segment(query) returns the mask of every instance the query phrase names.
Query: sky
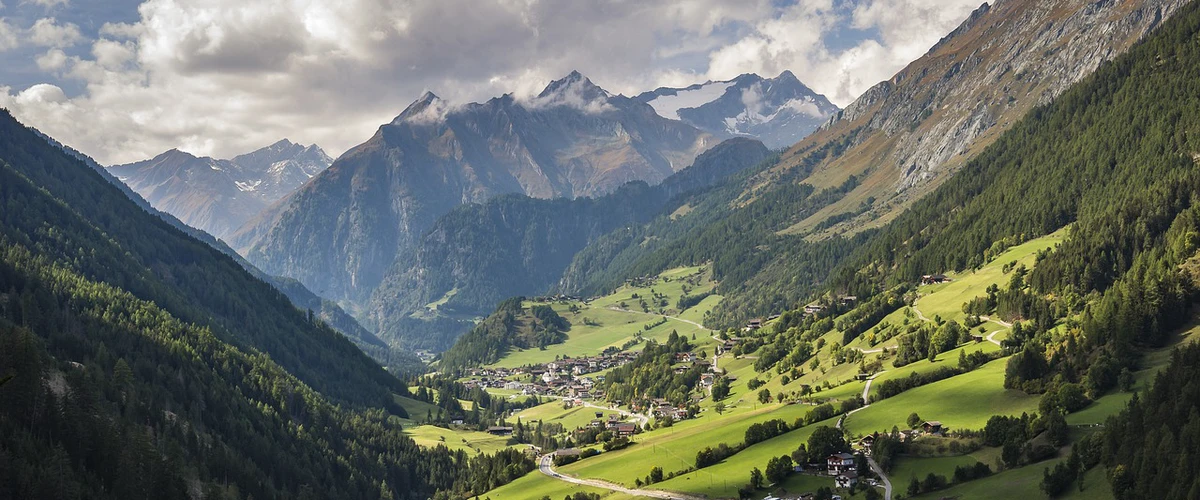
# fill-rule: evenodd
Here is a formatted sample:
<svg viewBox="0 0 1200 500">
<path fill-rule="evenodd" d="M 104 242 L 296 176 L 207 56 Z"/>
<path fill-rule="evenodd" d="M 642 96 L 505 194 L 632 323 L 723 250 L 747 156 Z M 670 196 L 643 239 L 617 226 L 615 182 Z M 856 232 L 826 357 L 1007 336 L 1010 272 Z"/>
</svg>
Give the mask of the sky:
<svg viewBox="0 0 1200 500">
<path fill-rule="evenodd" d="M 107 165 L 139 161 L 173 148 L 225 159 L 287 138 L 304 144 L 317 143 L 334 157 L 365 140 L 427 90 L 452 103 L 482 101 L 505 93 L 533 96 L 548 83 L 576 69 L 610 92 L 633 95 L 662 86 L 683 86 L 750 73 L 773 77 L 788 69 L 811 88 L 843 107 L 875 83 L 889 78 L 955 28 L 983 0 L 684 0 L 680 1 L 608 0 L 0 0 L 0 104 L 18 118 Z"/>
</svg>

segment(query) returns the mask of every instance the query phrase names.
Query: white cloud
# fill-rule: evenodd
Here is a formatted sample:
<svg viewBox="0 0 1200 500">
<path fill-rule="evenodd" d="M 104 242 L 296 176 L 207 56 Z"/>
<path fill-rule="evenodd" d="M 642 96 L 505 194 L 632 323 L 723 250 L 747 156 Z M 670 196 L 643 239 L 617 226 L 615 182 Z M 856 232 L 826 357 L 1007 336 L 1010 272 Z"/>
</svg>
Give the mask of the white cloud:
<svg viewBox="0 0 1200 500">
<path fill-rule="evenodd" d="M 51 49 L 36 59 L 35 62 L 39 69 L 46 71 L 55 71 L 60 70 L 67 64 L 67 57 L 63 51 L 59 49 Z"/>
<path fill-rule="evenodd" d="M 147 0 L 139 6 L 137 23 L 103 23 L 87 54 L 74 57 L 45 54 L 43 70 L 78 80 L 84 91 L 60 99 L 46 88 L 4 89 L 0 98 L 20 119 L 107 163 L 139 160 L 173 147 L 216 156 L 239 154 L 284 136 L 339 152 L 363 141 L 428 88 L 450 102 L 467 102 L 511 92 L 528 103 L 549 82 L 576 68 L 609 92 L 630 95 L 662 85 L 678 86 L 750 72 L 773 76 L 788 68 L 807 84 L 842 105 L 870 85 L 887 78 L 956 25 L 971 10 L 962 6 L 979 0 L 868 0 L 854 9 L 835 7 L 832 0 L 815 0 L 781 8 L 770 0 L 694 0 L 682 2 L 549 2 L 533 0 L 442 0 L 437 2 L 400 0 L 276 0 L 268 2 L 237 0 Z M 46 17 L 29 29 L 30 41 L 57 50 L 84 42 L 77 26 Z M 831 30 L 850 25 L 880 33 L 845 50 L 830 50 L 824 42 Z M 588 109 L 589 101 L 569 92 L 560 102 Z"/>
<path fill-rule="evenodd" d="M 60 48 L 73 46 L 84 40 L 78 26 L 72 23 L 59 24 L 54 17 L 38 19 L 29 30 L 30 40 L 36 45 L 40 46 Z"/>
<path fill-rule="evenodd" d="M 57 6 L 66 6 L 69 4 L 69 0 L 32 0 L 32 3 L 43 7 L 47 9 L 53 8 Z"/>
<path fill-rule="evenodd" d="M 13 26 L 9 24 L 5 18 L 0 18 L 0 52 L 2 52 L 16 48 L 19 45 L 18 32 Z"/>
<path fill-rule="evenodd" d="M 981 0 L 869 0 L 854 7 L 847 18 L 827 0 L 801 3 L 785 9 L 782 15 L 758 23 L 752 32 L 734 43 L 713 52 L 707 74 L 716 80 L 751 71 L 771 75 L 790 69 L 813 89 L 826 94 L 831 101 L 844 106 L 872 85 L 886 79 L 923 54 L 938 40 L 959 24 L 979 4 Z M 879 37 L 867 38 L 844 50 L 834 51 L 827 47 L 825 40 L 833 29 L 843 29 L 848 26 L 860 30 L 877 30 Z"/>
</svg>

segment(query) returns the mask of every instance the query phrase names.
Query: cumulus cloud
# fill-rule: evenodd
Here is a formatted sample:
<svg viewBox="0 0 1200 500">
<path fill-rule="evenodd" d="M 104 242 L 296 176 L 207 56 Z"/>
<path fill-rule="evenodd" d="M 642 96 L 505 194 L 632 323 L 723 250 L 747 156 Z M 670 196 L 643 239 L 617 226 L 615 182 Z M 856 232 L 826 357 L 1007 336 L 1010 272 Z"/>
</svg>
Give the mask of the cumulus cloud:
<svg viewBox="0 0 1200 500">
<path fill-rule="evenodd" d="M 16 48 L 19 44 L 17 29 L 10 25 L 5 18 L 0 18 L 0 52 L 2 52 Z"/>
<path fill-rule="evenodd" d="M 886 79 L 923 54 L 938 40 L 959 24 L 979 4 L 980 0 L 866 0 L 846 12 L 829 0 L 817 0 L 786 7 L 780 16 L 759 22 L 751 32 L 739 40 L 712 53 L 708 73 L 714 79 L 742 73 L 776 74 L 791 69 L 810 87 L 827 95 L 831 101 L 844 106 L 872 85 Z M 863 38 L 856 44 L 841 50 L 831 50 L 826 41 L 833 30 L 847 28 L 877 32 L 876 36 Z"/>
<path fill-rule="evenodd" d="M 61 69 L 67 64 L 67 57 L 63 51 L 59 49 L 51 49 L 42 55 L 36 58 L 35 62 L 39 69 L 46 71 L 56 71 Z"/>
<path fill-rule="evenodd" d="M 59 24 L 54 17 L 38 19 L 29 30 L 29 38 L 36 45 L 40 46 L 60 48 L 73 46 L 84 40 L 78 26 L 72 23 Z"/>
<path fill-rule="evenodd" d="M 629 95 L 660 86 L 681 86 L 709 79 L 727 79 L 747 71 L 771 76 L 790 68 L 804 82 L 843 106 L 868 86 L 887 78 L 945 34 L 971 10 L 963 6 L 980 0 L 866 0 L 851 8 L 823 0 L 781 6 L 772 0 L 659 2 L 549 2 L 533 0 L 444 0 L 436 2 L 400 0 L 282 0 L 266 2 L 238 0 L 147 0 L 139 6 L 137 22 L 106 22 L 85 42 L 77 25 L 44 17 L 28 30 L 30 42 L 51 49 L 36 60 L 43 71 L 75 81 L 62 87 L 83 90 L 68 96 L 58 87 L 0 88 L 0 102 L 23 120 L 106 163 L 136 161 L 173 147 L 220 157 L 235 155 L 284 136 L 339 152 L 363 141 L 428 88 L 452 102 L 469 102 L 511 92 L 530 105 L 565 104 L 600 112 L 603 108 L 573 87 L 554 99 L 536 98 L 547 83 L 577 69 L 610 92 Z M 830 32 L 847 27 L 873 34 L 848 48 L 830 49 L 825 42 Z M 64 50 L 84 42 L 91 50 Z M 0 25 L 0 49 L 6 42 Z"/>
</svg>

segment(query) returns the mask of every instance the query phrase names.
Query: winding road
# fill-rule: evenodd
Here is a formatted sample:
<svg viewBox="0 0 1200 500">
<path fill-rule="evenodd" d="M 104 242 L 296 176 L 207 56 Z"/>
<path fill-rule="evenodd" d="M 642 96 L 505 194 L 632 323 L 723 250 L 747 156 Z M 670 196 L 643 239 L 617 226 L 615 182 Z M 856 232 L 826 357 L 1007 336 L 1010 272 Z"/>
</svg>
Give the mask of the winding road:
<svg viewBox="0 0 1200 500">
<path fill-rule="evenodd" d="M 540 458 L 539 467 L 540 472 L 550 477 L 569 483 L 610 490 L 630 495 L 663 499 L 668 500 L 702 500 L 702 498 L 693 496 L 656 490 L 631 489 L 606 481 L 591 479 L 582 479 L 559 473 L 553 470 L 552 455 L 546 455 Z"/>
<path fill-rule="evenodd" d="M 883 482 L 885 489 L 884 500 L 891 500 L 892 496 L 892 486 L 889 479 L 882 469 L 875 462 L 870 456 L 867 456 L 868 463 L 872 470 Z M 864 403 L 868 400 L 870 388 L 874 379 L 886 371 L 881 371 L 871 375 L 867 380 L 862 395 Z M 865 405 L 849 412 L 842 416 L 835 425 L 836 428 L 842 429 L 844 421 L 853 414 L 867 408 L 871 405 L 866 403 Z"/>
<path fill-rule="evenodd" d="M 880 466 L 876 463 L 872 457 L 867 456 L 867 460 L 869 465 L 872 470 L 883 482 L 885 489 L 884 500 L 891 500 L 893 489 L 891 482 Z"/>
</svg>

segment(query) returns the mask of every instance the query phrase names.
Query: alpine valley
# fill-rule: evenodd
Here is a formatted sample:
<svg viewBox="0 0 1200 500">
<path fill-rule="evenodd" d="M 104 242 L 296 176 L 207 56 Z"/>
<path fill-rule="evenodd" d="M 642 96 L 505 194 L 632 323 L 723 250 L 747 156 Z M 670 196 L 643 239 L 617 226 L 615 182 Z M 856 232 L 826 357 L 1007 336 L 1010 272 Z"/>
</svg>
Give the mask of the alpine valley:
<svg viewBox="0 0 1200 500">
<path fill-rule="evenodd" d="M 80 110 L 85 101 L 32 88 L 8 99 L 0 118 L 0 499 L 675 499 L 1200 499 L 1200 263 L 1200 3 L 1186 0 L 1002 0 L 977 6 L 922 55 L 839 107 L 815 89 L 836 87 L 816 69 L 828 54 L 813 53 L 792 71 L 780 71 L 781 43 L 822 36 L 821 51 L 837 51 L 851 39 L 893 43 L 879 18 L 907 9 L 883 2 L 842 4 L 811 33 L 795 30 L 787 1 L 730 15 L 718 7 L 700 13 L 723 20 L 697 35 L 679 27 L 638 34 L 605 20 L 613 4 L 509 5 L 536 42 L 512 43 L 498 13 L 461 12 L 435 36 L 420 35 L 434 20 L 417 5 L 362 32 L 337 30 L 350 14 L 332 7 L 250 3 L 229 20 L 212 13 L 170 25 L 188 33 L 172 58 L 155 25 L 113 20 L 70 25 L 48 18 L 5 36 L 17 16 L 0 18 L 0 59 L 27 42 L 49 50 L 29 68 L 72 68 L 70 78 L 169 60 L 180 82 L 247 82 L 285 96 L 288 82 L 308 81 L 332 102 L 297 103 L 286 118 L 325 113 L 387 96 L 349 96 L 338 109 L 328 89 L 401 61 L 410 78 L 445 71 L 446 95 L 511 84 L 515 91 L 480 102 L 454 103 L 427 91 L 368 139 L 332 159 L 319 148 L 285 141 L 225 160 L 171 150 L 146 161 L 105 167 L 68 143 L 126 131 L 60 128 L 29 106 L 52 104 L 55 116 Z M 493 75 L 483 58 L 520 55 L 531 68 L 563 63 L 533 57 L 585 39 L 584 24 L 622 48 L 653 38 L 651 55 L 630 51 L 617 63 L 589 63 L 582 49 L 569 58 L 633 97 L 605 90 L 577 71 L 553 81 Z M 617 66 L 649 63 L 665 65 L 648 74 L 654 90 L 614 81 Z M 776 77 L 715 71 L 734 56 L 756 61 Z M 1 9 L 53 9 L 65 21 L 82 6 L 24 1 Z M 341 71 L 288 79 L 323 57 L 335 57 Z M 838 53 L 842 70 L 873 54 L 868 44 Z M 100 30 L 91 61 L 69 41 Z M 563 23 L 582 5 L 601 6 L 580 24 Z M 666 12 L 694 21 L 697 3 L 680 4 Z M 136 16 L 186 10 L 150 2 Z M 440 49 L 480 38 L 487 41 L 444 55 Z M 183 125 L 156 134 L 194 140 Z M 657 5 L 619 5 L 645 18 Z M 163 74 L 149 71 L 138 80 L 144 90 Z M 678 70 L 703 58 L 708 73 Z M 146 107 L 114 110 L 144 120 Z M 331 35 L 360 49 L 348 56 Z M 439 57 L 408 61 L 414 49 Z M 238 107 L 249 90 L 221 103 Z"/>
</svg>

